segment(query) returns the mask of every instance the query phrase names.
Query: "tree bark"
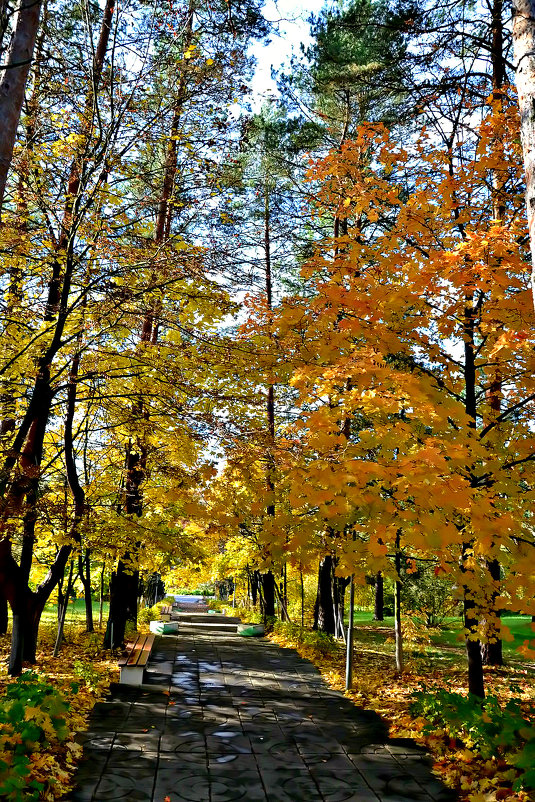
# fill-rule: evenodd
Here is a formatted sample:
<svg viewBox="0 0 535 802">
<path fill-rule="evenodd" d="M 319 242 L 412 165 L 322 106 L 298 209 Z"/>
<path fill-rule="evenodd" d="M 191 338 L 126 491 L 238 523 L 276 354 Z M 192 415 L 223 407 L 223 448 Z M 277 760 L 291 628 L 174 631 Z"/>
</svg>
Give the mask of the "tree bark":
<svg viewBox="0 0 535 802">
<path fill-rule="evenodd" d="M 473 556 L 473 541 L 469 540 L 462 543 L 461 558 L 461 570 L 464 576 L 463 591 L 464 626 L 467 631 L 466 642 L 466 648 L 468 664 L 468 684 L 469 692 L 481 698 L 485 697 L 483 667 L 480 642 L 476 635 L 478 624 L 478 613 L 475 601 L 475 580 L 473 568 L 469 567 L 469 563 Z M 465 398 L 465 410 L 470 419 L 471 428 L 476 429 L 477 414 L 475 344 L 474 338 L 475 324 L 475 314 L 473 296 L 467 295 L 465 303 L 464 330 L 465 347 L 464 372 Z"/>
<path fill-rule="evenodd" d="M 275 612 L 275 577 L 272 571 L 270 570 L 263 574 L 262 575 L 262 585 L 264 605 L 264 619 L 274 618 L 276 613 Z"/>
<path fill-rule="evenodd" d="M 8 603 L 6 597 L 0 594 L 0 635 L 4 635 L 7 634 L 8 626 Z"/>
<path fill-rule="evenodd" d="M 124 644 L 126 626 L 128 622 L 136 626 L 137 620 L 137 605 L 139 574 L 137 570 L 129 569 L 123 560 L 120 560 L 116 571 L 112 573 L 110 584 L 110 604 L 108 621 L 104 641 L 105 648 L 121 648 Z"/>
<path fill-rule="evenodd" d="M 42 3 L 41 0 L 19 0 L 20 4 L 14 20 L 12 37 L 0 85 L 0 119 L 2 123 L 0 130 L 0 216 L 2 210 L 8 173 L 10 168 L 29 70 L 31 66 L 39 24 Z"/>
<path fill-rule="evenodd" d="M 384 621 L 384 580 L 381 572 L 377 572 L 375 579 L 374 608 L 374 620 L 379 621 Z"/>
<path fill-rule="evenodd" d="M 503 646 L 499 626 L 501 611 L 496 608 L 496 600 L 500 593 L 499 588 L 501 577 L 501 566 L 498 559 L 495 559 L 487 561 L 487 568 L 495 586 L 491 594 L 491 599 L 490 622 L 487 628 L 487 637 L 491 639 L 482 645 L 482 660 L 484 665 L 495 666 L 503 666 Z"/>
<path fill-rule="evenodd" d="M 66 591 L 63 597 L 63 602 L 60 610 L 59 607 L 59 596 L 58 599 L 58 625 L 57 636 L 53 652 L 53 656 L 58 657 L 63 639 L 64 628 L 70 593 L 71 593 L 73 585 L 73 562 L 71 559 L 69 574 L 67 584 Z"/>
<path fill-rule="evenodd" d="M 396 537 L 395 565 L 396 573 L 396 578 L 394 584 L 394 612 L 395 634 L 395 656 L 396 670 L 400 675 L 403 671 L 403 640 L 401 622 L 401 578 L 400 580 L 401 566 L 400 533 L 398 530 Z"/>
<path fill-rule="evenodd" d="M 87 548 L 85 555 L 80 554 L 78 567 L 79 575 L 84 591 L 85 604 L 86 624 L 86 632 L 94 632 L 93 614 L 91 588 L 91 575 L 90 552 Z"/>
<path fill-rule="evenodd" d="M 305 599 L 304 582 L 303 573 L 300 569 L 300 579 L 301 601 L 301 627 L 304 628 L 304 613 Z"/>
<path fill-rule="evenodd" d="M 532 261 L 532 289 L 535 304 L 535 0 L 513 0 L 513 36 L 515 71 L 521 122 L 521 133 L 526 183 L 526 202 Z"/>
<path fill-rule="evenodd" d="M 104 582 L 105 564 L 103 561 L 100 576 L 99 602 L 99 629 L 103 628 L 102 627 L 103 619 L 103 605 L 104 599 L 103 601 L 104 591 Z"/>
<path fill-rule="evenodd" d="M 335 623 L 335 637 L 339 638 L 345 641 L 344 617 L 345 599 L 345 590 L 350 581 L 350 577 L 337 577 L 334 571 L 335 562 L 333 559 L 333 596 Z"/>
<path fill-rule="evenodd" d="M 326 555 L 320 562 L 318 574 L 318 588 L 314 612 L 314 620 L 313 629 L 333 635 L 335 634 L 335 624 L 334 607 L 332 587 L 333 559 L 331 555 Z"/>
</svg>

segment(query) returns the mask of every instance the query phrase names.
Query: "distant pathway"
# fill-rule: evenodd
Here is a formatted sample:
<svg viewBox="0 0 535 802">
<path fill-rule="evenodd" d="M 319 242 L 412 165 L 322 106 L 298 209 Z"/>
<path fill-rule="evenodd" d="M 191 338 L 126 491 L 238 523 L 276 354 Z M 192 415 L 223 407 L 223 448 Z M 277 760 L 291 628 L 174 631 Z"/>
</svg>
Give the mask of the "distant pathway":
<svg viewBox="0 0 535 802">
<path fill-rule="evenodd" d="M 67 798 L 73 802 L 165 802 L 232 802 L 346 802 L 418 802 L 442 802 L 455 799 L 431 773 L 426 756 L 410 741 L 388 740 L 386 726 L 375 713 L 356 708 L 341 693 L 329 689 L 314 666 L 292 650 L 280 648 L 263 639 L 247 639 L 226 631 L 224 617 L 182 616 L 179 635 L 159 637 L 155 645 L 144 685 L 140 688 L 115 685 L 107 701 L 95 705 L 89 731 L 83 734 L 84 758 L 77 775 L 78 789 Z"/>
</svg>

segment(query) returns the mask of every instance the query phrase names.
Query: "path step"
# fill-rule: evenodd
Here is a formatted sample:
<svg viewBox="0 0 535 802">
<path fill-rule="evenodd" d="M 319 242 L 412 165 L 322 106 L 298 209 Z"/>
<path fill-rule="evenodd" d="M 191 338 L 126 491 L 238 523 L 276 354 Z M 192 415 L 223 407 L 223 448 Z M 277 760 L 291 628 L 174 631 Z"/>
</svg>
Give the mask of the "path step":
<svg viewBox="0 0 535 802">
<path fill-rule="evenodd" d="M 179 613 L 175 615 L 175 620 L 178 620 L 181 625 L 184 623 L 196 624 L 209 623 L 218 623 L 231 624 L 235 626 L 240 622 L 240 618 L 215 614 L 214 615 L 199 613 Z"/>
<path fill-rule="evenodd" d="M 237 629 L 237 623 L 203 622 L 186 622 L 180 621 L 178 629 L 179 633 L 190 632 L 223 632 L 236 633 Z"/>
</svg>

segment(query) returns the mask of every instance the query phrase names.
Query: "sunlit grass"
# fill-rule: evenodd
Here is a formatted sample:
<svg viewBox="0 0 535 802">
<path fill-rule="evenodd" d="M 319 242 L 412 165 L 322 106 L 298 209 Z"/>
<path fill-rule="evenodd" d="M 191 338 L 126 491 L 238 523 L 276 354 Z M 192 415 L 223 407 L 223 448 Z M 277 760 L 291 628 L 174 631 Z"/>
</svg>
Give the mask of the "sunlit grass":
<svg viewBox="0 0 535 802">
<path fill-rule="evenodd" d="M 440 627 L 427 629 L 423 625 L 415 627 L 421 635 L 423 642 L 428 641 L 424 650 L 421 645 L 415 647 L 410 638 L 405 638 L 407 651 L 417 653 L 425 651 L 427 658 L 457 662 L 460 656 L 464 659 L 465 646 L 462 620 L 457 617 L 448 617 Z M 382 622 L 374 620 L 372 611 L 356 611 L 354 617 L 354 632 L 355 642 L 365 648 L 372 648 L 385 654 L 393 654 L 394 620 L 393 616 L 386 616 Z M 502 622 L 511 632 L 512 640 L 503 640 L 503 650 L 505 658 L 521 660 L 525 659 L 517 652 L 518 647 L 535 636 L 532 626 L 531 616 L 509 615 L 501 617 Z"/>
</svg>

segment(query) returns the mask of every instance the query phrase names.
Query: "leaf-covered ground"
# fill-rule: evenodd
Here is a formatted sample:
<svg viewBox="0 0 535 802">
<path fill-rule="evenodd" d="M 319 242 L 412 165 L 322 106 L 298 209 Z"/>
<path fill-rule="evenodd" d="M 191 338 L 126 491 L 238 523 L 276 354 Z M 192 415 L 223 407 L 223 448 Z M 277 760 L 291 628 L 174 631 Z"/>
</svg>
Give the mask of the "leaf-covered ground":
<svg viewBox="0 0 535 802">
<path fill-rule="evenodd" d="M 441 730 L 429 735 L 423 735 L 424 720 L 412 717 L 408 708 L 412 694 L 424 685 L 429 689 L 447 688 L 452 691 L 464 691 L 466 680 L 462 648 L 431 649 L 425 644 L 408 656 L 403 677 L 397 675 L 393 664 L 392 631 L 388 626 L 364 625 L 357 628 L 354 658 L 354 689 L 347 695 L 359 706 L 375 710 L 389 722 L 392 737 L 410 737 L 426 746 L 434 758 L 434 768 L 445 783 L 455 789 L 462 802 L 497 802 L 503 800 L 522 802 L 535 798 L 526 792 L 512 792 L 512 784 L 518 773 L 503 758 L 484 759 L 465 744 L 451 738 Z M 102 634 L 86 635 L 79 626 L 71 626 L 58 658 L 52 658 L 53 627 L 42 634 L 38 659 L 38 672 L 64 694 L 69 703 L 66 723 L 70 733 L 64 742 L 43 746 L 31 756 L 32 778 L 46 785 L 40 798 L 49 802 L 60 799 L 69 791 L 81 749 L 76 740 L 76 734 L 86 729 L 90 712 L 96 701 L 105 696 L 110 683 L 118 678 L 116 657 L 101 649 Z M 304 638 L 282 627 L 270 637 L 279 644 L 292 647 L 316 664 L 331 687 L 343 690 L 345 683 L 344 648 L 309 635 Z M 526 717 L 532 716 L 535 693 L 533 686 L 533 670 L 528 664 L 513 660 L 504 668 L 486 670 L 487 688 L 504 702 L 513 696 L 524 700 Z M 4 693 L 8 680 L 5 662 L 0 675 L 0 698 Z M 9 654 L 9 638 L 0 637 L 0 648 L 3 655 Z"/>
<path fill-rule="evenodd" d="M 40 676 L 61 692 L 69 706 L 66 716 L 67 738 L 61 741 L 51 738 L 49 742 L 41 744 L 31 756 L 31 779 L 44 784 L 44 789 L 38 798 L 47 802 L 61 799 L 71 788 L 77 762 L 81 756 L 82 748 L 77 742 L 76 735 L 86 729 L 90 713 L 95 703 L 105 696 L 111 682 L 118 679 L 117 658 L 101 649 L 102 633 L 87 634 L 73 625 L 67 633 L 67 640 L 57 658 L 52 657 L 54 629 L 45 627 L 39 643 L 38 661 L 36 668 Z M 7 660 L 2 665 L 0 676 L 0 699 L 4 694 L 8 683 L 13 681 L 7 677 Z M 3 635 L 0 639 L 0 652 L 5 657 L 9 652 L 9 638 Z M 3 742 L 3 749 L 9 749 L 9 743 Z M 9 732 L 6 727 L 4 735 L 9 738 Z"/>
<path fill-rule="evenodd" d="M 502 799 L 511 802 L 524 802 L 535 799 L 535 794 L 523 791 L 513 792 L 512 785 L 518 774 L 503 758 L 485 759 L 474 750 L 439 729 L 430 735 L 423 735 L 424 719 L 412 717 L 409 711 L 410 697 L 424 685 L 429 690 L 444 688 L 453 691 L 464 692 L 466 688 L 466 673 L 462 660 L 461 650 L 450 649 L 445 656 L 426 651 L 425 647 L 411 653 L 402 677 L 396 674 L 392 653 L 391 640 L 393 633 L 388 627 L 374 627 L 358 627 L 354 651 L 353 690 L 345 693 L 359 706 L 375 710 L 390 724 L 390 736 L 395 737 L 409 737 L 426 746 L 434 761 L 434 770 L 447 786 L 455 789 L 461 802 L 497 802 Z M 270 636 L 275 643 L 295 648 L 318 667 L 325 679 L 334 689 L 345 690 L 345 654 L 342 644 L 330 649 L 326 643 L 317 644 L 312 637 L 301 637 L 283 626 Z M 488 692 L 496 694 L 503 703 L 513 696 L 525 701 L 524 713 L 532 718 L 535 693 L 533 686 L 533 671 L 522 663 L 516 662 L 499 669 L 487 669 L 486 677 Z M 378 644 L 378 634 L 383 636 L 382 643 Z"/>
</svg>

